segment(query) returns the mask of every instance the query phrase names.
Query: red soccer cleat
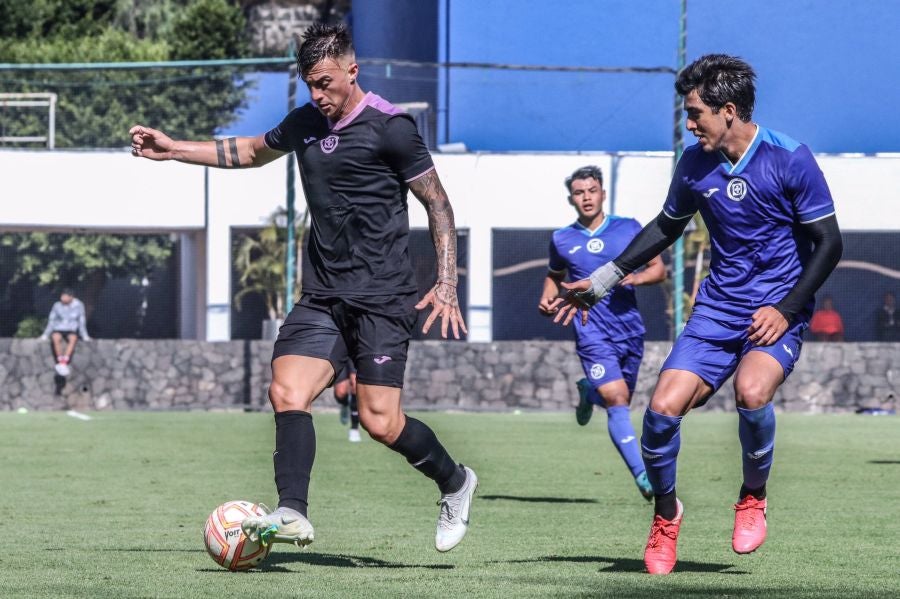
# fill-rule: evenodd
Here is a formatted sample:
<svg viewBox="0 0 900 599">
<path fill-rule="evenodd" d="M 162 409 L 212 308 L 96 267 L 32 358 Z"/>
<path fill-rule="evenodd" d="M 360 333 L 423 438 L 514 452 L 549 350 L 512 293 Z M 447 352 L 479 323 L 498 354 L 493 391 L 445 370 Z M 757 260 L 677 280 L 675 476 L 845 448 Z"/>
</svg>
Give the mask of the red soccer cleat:
<svg viewBox="0 0 900 599">
<path fill-rule="evenodd" d="M 735 520 L 732 541 L 733 550 L 739 554 L 746 554 L 751 553 L 760 547 L 765 540 L 767 532 L 766 513 L 767 504 L 766 499 L 756 499 L 752 495 L 748 495 L 734 505 L 735 513 Z"/>
<path fill-rule="evenodd" d="M 666 520 L 657 514 L 654 518 L 644 554 L 644 563 L 649 574 L 669 574 L 673 569 L 676 562 L 676 553 L 677 539 L 683 516 L 683 506 L 680 500 L 676 500 L 677 504 L 677 513 L 674 519 Z"/>
</svg>

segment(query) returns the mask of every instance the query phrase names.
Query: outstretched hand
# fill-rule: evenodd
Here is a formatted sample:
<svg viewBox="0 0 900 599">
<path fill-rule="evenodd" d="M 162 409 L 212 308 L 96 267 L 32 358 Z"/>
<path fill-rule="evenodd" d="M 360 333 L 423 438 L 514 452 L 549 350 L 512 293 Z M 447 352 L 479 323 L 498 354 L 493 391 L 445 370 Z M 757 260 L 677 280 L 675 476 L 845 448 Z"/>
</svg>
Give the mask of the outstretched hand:
<svg viewBox="0 0 900 599">
<path fill-rule="evenodd" d="M 142 157 L 157 161 L 170 159 L 174 143 L 172 139 L 162 132 L 145 126 L 137 125 L 130 129 L 132 140 L 131 146 L 133 155 L 137 157 Z"/>
<path fill-rule="evenodd" d="M 550 305 L 548 311 L 555 312 L 554 322 L 559 324 L 562 319 L 562 326 L 568 326 L 580 309 L 582 314 L 581 320 L 583 325 L 587 325 L 589 311 L 591 307 L 577 296 L 577 292 L 582 292 L 589 291 L 592 287 L 591 279 L 583 279 L 569 283 L 563 282 L 559 285 L 568 292 L 564 295 L 556 298 Z"/>
<path fill-rule="evenodd" d="M 439 317 L 441 318 L 441 336 L 446 339 L 448 335 L 448 328 L 452 328 L 454 338 L 460 339 L 459 331 L 468 334 L 460 309 L 455 286 L 442 282 L 438 282 L 422 299 L 415 307 L 419 311 L 430 305 L 434 306 L 422 329 L 423 334 L 427 334 L 435 320 Z"/>
</svg>

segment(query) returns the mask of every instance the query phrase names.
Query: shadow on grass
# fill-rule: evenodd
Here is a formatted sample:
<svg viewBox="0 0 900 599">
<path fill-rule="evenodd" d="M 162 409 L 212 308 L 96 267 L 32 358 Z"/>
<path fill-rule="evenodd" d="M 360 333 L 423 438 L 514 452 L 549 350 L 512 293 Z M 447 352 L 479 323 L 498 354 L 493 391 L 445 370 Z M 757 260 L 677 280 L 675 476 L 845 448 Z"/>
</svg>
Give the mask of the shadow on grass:
<svg viewBox="0 0 900 599">
<path fill-rule="evenodd" d="M 450 570 L 456 567 L 451 564 L 411 564 L 392 562 L 370 557 L 349 555 L 308 552 L 278 552 L 270 555 L 266 561 L 257 568 L 261 571 L 284 572 L 289 571 L 281 565 L 295 563 L 316 566 L 347 568 L 415 569 Z"/>
<path fill-rule="evenodd" d="M 644 560 L 628 558 L 618 558 L 599 556 L 558 556 L 552 555 L 522 560 L 510 560 L 491 563 L 500 563 L 519 564 L 549 562 L 584 563 L 588 564 L 595 563 L 604 565 L 598 569 L 603 572 L 614 572 L 645 573 Z M 734 564 L 725 564 L 685 561 L 679 560 L 673 572 L 717 573 L 724 574 L 747 574 L 748 572 L 737 570 L 731 570 Z"/>
<path fill-rule="evenodd" d="M 600 502 L 596 499 L 586 498 L 550 497 L 536 497 L 524 496 L 502 495 L 477 495 L 479 501 L 484 500 L 490 501 L 497 500 L 514 501 L 530 503 L 548 503 L 571 504 L 595 504 Z"/>
<path fill-rule="evenodd" d="M 870 460 L 866 463 L 872 464 L 881 465 L 896 465 L 900 464 L 900 460 Z"/>
</svg>

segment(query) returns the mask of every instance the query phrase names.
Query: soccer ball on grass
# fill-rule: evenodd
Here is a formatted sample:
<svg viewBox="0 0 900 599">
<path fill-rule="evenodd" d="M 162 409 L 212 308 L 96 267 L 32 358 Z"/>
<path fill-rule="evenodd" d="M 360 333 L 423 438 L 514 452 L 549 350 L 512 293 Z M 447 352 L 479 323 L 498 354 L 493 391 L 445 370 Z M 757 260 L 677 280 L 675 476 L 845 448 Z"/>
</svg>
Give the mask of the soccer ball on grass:
<svg viewBox="0 0 900 599">
<path fill-rule="evenodd" d="M 237 500 L 226 502 L 215 509 L 207 519 L 204 530 L 204 541 L 207 551 L 216 563 L 230 571 L 246 570 L 256 566 L 267 558 L 271 546 L 265 546 L 257 542 L 253 542 L 242 532 L 241 523 L 246 517 L 267 515 L 268 511 L 263 505 Z"/>
</svg>

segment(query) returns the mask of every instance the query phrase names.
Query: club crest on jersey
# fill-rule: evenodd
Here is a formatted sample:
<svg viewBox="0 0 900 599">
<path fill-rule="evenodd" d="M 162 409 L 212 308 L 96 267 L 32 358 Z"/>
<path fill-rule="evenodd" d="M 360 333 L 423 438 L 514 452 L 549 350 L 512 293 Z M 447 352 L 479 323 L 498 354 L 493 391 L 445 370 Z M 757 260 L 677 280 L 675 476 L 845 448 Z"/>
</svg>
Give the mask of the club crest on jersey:
<svg viewBox="0 0 900 599">
<path fill-rule="evenodd" d="M 602 240 L 598 238 L 593 238 L 588 241 L 587 246 L 586 245 L 588 252 L 596 254 L 602 252 L 604 248 L 604 244 Z"/>
<path fill-rule="evenodd" d="M 596 380 L 602 378 L 605 374 L 605 367 L 601 364 L 593 364 L 590 370 L 590 374 L 591 378 Z"/>
<path fill-rule="evenodd" d="M 746 196 L 748 189 L 746 181 L 740 178 L 732 178 L 727 185 L 727 196 L 732 200 L 738 202 L 742 200 Z"/>
<path fill-rule="evenodd" d="M 338 136 L 333 134 L 328 136 L 320 141 L 320 147 L 324 153 L 329 154 L 333 152 L 336 148 L 338 144 L 339 140 Z"/>
</svg>

